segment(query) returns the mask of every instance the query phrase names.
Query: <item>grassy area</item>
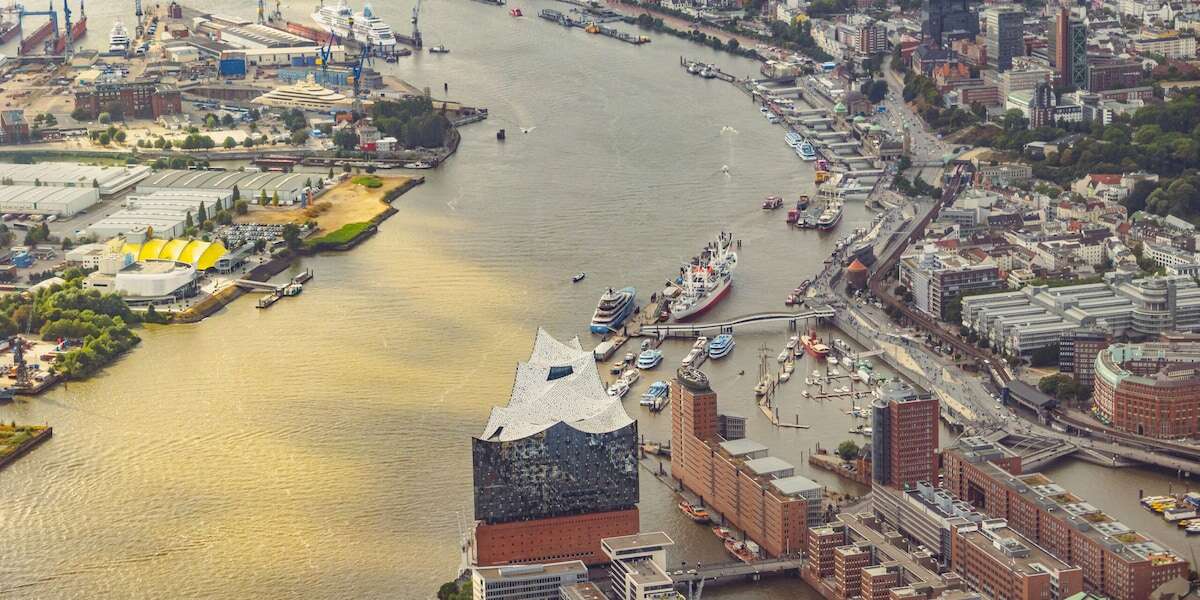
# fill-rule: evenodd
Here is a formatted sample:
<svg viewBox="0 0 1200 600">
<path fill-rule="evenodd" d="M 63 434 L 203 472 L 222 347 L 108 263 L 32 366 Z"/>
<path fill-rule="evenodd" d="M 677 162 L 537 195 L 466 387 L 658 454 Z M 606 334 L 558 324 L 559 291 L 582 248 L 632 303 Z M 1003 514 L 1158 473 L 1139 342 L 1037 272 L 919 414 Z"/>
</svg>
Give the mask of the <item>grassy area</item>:
<svg viewBox="0 0 1200 600">
<path fill-rule="evenodd" d="M 378 177 L 371 175 L 361 175 L 354 177 L 351 181 L 355 184 L 374 189 L 377 188 L 382 187 L 383 181 Z"/>
<path fill-rule="evenodd" d="M 314 250 L 318 250 L 340 246 L 349 242 L 355 238 L 372 225 L 370 222 L 358 222 L 344 225 L 338 229 L 327 234 L 304 242 L 307 247 Z"/>
<path fill-rule="evenodd" d="M 0 423 L 0 458 L 6 457 L 15 451 L 24 443 L 46 428 L 45 426 L 37 425 L 24 425 L 6 424 Z"/>
</svg>

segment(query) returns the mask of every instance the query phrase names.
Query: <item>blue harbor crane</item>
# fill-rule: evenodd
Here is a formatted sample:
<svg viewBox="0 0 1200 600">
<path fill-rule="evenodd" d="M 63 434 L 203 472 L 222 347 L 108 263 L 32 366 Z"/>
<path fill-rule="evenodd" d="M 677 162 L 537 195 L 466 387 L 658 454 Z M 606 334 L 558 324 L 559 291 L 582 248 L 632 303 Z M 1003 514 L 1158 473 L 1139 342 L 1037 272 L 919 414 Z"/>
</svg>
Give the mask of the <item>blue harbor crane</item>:
<svg viewBox="0 0 1200 600">
<path fill-rule="evenodd" d="M 421 3 L 421 0 L 417 0 L 412 10 L 411 22 L 413 26 L 412 37 L 413 47 L 419 50 L 423 47 L 422 37 L 419 28 L 419 15 Z"/>
<path fill-rule="evenodd" d="M 57 14 L 54 10 L 52 0 L 48 4 L 48 9 L 45 11 L 34 11 L 26 10 L 23 5 L 18 5 L 18 20 L 21 27 L 21 39 L 24 40 L 24 30 L 23 21 L 26 16 L 48 16 L 55 40 L 57 40 L 58 33 L 57 22 Z"/>
<path fill-rule="evenodd" d="M 63 0 L 63 7 L 66 41 L 64 49 L 64 54 L 69 55 L 71 54 L 72 44 L 72 25 L 71 18 L 72 12 L 68 5 L 68 0 Z M 84 9 L 81 1 L 81 11 Z"/>
<path fill-rule="evenodd" d="M 362 74 L 364 67 L 371 65 L 371 47 L 369 44 L 363 46 L 362 52 L 355 63 L 352 68 L 353 84 L 353 92 L 356 104 L 358 101 L 362 88 Z"/>
<path fill-rule="evenodd" d="M 317 60 L 323 73 L 326 72 L 329 64 L 332 60 L 333 54 L 333 46 L 337 40 L 336 34 L 331 32 L 328 37 L 324 46 L 318 46 L 318 56 Z"/>
</svg>

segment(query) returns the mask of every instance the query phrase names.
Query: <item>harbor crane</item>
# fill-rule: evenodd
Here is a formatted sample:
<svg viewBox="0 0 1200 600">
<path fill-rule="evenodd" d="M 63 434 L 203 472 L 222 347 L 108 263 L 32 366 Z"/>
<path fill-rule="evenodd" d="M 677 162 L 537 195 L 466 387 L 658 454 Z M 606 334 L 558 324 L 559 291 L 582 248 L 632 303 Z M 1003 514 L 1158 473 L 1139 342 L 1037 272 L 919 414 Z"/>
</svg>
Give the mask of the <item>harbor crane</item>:
<svg viewBox="0 0 1200 600">
<path fill-rule="evenodd" d="M 417 0 L 412 10 L 411 22 L 413 27 L 412 36 L 414 48 L 420 50 L 423 46 L 422 38 L 419 28 L 419 15 L 421 3 L 421 0 Z"/>
<path fill-rule="evenodd" d="M 57 14 L 53 7 L 52 0 L 49 1 L 47 11 L 30 11 L 25 9 L 22 5 L 18 5 L 18 20 L 21 31 L 22 41 L 24 37 L 23 19 L 28 16 L 48 16 L 52 31 L 56 41 L 58 36 L 57 18 Z"/>
<path fill-rule="evenodd" d="M 370 65 L 371 61 L 371 45 L 364 45 L 363 50 L 352 69 L 353 83 L 353 93 L 356 112 L 361 112 L 361 107 L 360 94 L 363 89 L 362 83 L 362 74 L 365 66 Z"/>
<path fill-rule="evenodd" d="M 257 0 L 257 5 L 256 22 L 260 25 L 265 24 L 266 18 L 265 11 L 264 0 Z"/>
<path fill-rule="evenodd" d="M 65 30 L 66 37 L 65 52 L 66 55 L 70 55 L 72 47 L 72 25 L 71 18 L 72 12 L 68 5 L 67 0 L 63 0 L 63 7 Z M 83 5 L 81 0 L 81 12 L 83 9 Z"/>
<path fill-rule="evenodd" d="M 145 31 L 143 21 L 144 14 L 141 0 L 135 0 L 135 19 L 136 21 L 135 34 L 137 38 L 143 37 Z"/>
</svg>

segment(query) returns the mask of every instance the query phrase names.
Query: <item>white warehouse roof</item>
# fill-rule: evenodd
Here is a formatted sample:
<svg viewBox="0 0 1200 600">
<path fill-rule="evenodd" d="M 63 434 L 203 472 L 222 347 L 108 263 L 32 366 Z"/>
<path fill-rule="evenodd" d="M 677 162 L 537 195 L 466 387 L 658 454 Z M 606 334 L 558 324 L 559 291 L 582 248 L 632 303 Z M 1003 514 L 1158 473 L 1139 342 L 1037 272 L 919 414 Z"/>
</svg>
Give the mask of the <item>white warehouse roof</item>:
<svg viewBox="0 0 1200 600">
<path fill-rule="evenodd" d="M 82 210 L 99 202 L 99 190 L 90 186 L 85 188 L 45 187 L 26 185 L 0 185 L 0 213 L 56 215 L 67 217 L 72 216 Z"/>
<path fill-rule="evenodd" d="M 44 186 L 63 187 L 94 187 L 94 183 L 98 184 L 99 194 L 109 195 L 122 191 L 150 175 L 151 171 L 150 166 L 134 165 L 123 167 L 82 165 L 71 163 L 52 163 L 14 164 L 0 163 L 0 180 L 9 180 L 16 185 L 34 185 L 35 181 Z"/>
</svg>

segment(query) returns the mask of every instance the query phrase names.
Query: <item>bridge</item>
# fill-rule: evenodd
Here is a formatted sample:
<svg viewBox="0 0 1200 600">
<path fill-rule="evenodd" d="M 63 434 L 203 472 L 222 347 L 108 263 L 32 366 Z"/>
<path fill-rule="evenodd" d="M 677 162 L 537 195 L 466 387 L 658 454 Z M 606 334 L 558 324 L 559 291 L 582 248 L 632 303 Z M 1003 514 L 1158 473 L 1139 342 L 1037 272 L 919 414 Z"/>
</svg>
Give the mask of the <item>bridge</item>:
<svg viewBox="0 0 1200 600">
<path fill-rule="evenodd" d="M 1027 436 L 1010 435 L 1003 438 L 1010 441 L 1005 445 L 1021 456 L 1022 470 L 1034 471 L 1039 470 L 1054 461 L 1074 453 L 1079 450 L 1078 446 L 1070 441 L 1033 435 Z"/>
<path fill-rule="evenodd" d="M 746 315 L 712 323 L 682 323 L 649 325 L 643 326 L 637 335 L 648 337 L 697 337 L 702 335 L 733 332 L 734 328 L 758 323 L 789 322 L 789 327 L 794 328 L 798 326 L 799 321 L 811 319 L 828 319 L 834 317 L 835 311 L 829 305 L 798 313 L 792 312 L 771 312 Z"/>
<path fill-rule="evenodd" d="M 272 293 L 280 291 L 286 285 L 274 284 L 243 279 L 239 279 L 234 281 L 235 284 L 250 291 L 257 291 L 261 292 Z"/>
<path fill-rule="evenodd" d="M 763 575 L 786 574 L 790 572 L 798 576 L 803 563 L 802 557 L 759 560 L 748 563 L 740 562 L 735 562 L 698 566 L 693 569 L 683 569 L 669 573 L 674 582 L 677 586 L 688 585 L 702 581 L 709 585 L 722 580 L 735 580 L 746 578 L 757 580 Z"/>
</svg>

